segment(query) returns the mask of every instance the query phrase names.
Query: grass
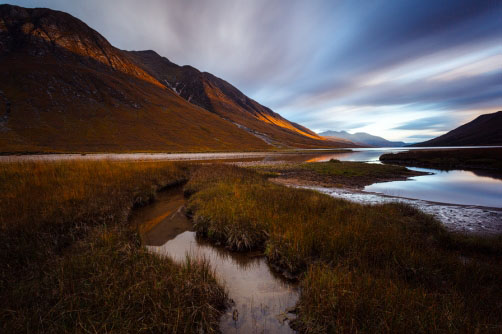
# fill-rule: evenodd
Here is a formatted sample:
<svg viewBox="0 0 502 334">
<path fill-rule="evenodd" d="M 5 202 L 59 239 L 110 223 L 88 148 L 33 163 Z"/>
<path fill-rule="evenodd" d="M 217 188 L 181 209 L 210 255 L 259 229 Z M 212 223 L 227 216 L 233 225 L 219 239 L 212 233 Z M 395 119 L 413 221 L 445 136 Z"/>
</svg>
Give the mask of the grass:
<svg viewBox="0 0 502 334">
<path fill-rule="evenodd" d="M 461 168 L 470 169 L 484 169 L 502 171 L 502 148 L 477 148 L 475 149 L 448 149 L 426 150 L 413 150 L 390 154 L 385 154 L 380 157 L 380 160 L 387 163 L 395 163 L 423 167 L 428 167 L 444 169 L 457 169 Z"/>
<path fill-rule="evenodd" d="M 361 177 L 388 178 L 397 177 L 395 175 L 410 174 L 408 170 L 404 167 L 387 165 L 372 164 L 357 162 L 343 162 L 333 159 L 329 162 L 311 163 L 302 164 L 300 168 L 307 170 L 313 171 L 320 174 L 348 177 Z"/>
<path fill-rule="evenodd" d="M 278 173 L 279 179 L 296 179 L 298 182 L 307 184 L 340 187 L 344 187 L 361 188 L 372 183 L 406 179 L 412 176 L 421 175 L 424 173 L 409 170 L 405 167 L 392 165 L 376 164 L 371 164 L 360 162 L 350 162 L 333 159 L 327 162 L 307 163 L 290 163 L 263 165 L 255 166 L 251 168 L 259 171 L 273 173 Z"/>
<path fill-rule="evenodd" d="M 219 319 L 227 298 L 206 261 L 187 258 L 185 263 L 177 264 L 149 253 L 141 246 L 137 232 L 126 222 L 131 209 L 154 200 L 157 190 L 188 181 L 184 189 L 198 234 L 237 251 L 262 250 L 271 264 L 297 278 L 301 286 L 301 296 L 296 308 L 297 317 L 292 325 L 302 333 L 387 333 L 391 332 L 438 333 L 500 332 L 502 328 L 502 239 L 448 233 L 433 217 L 403 204 L 361 205 L 330 197 L 313 191 L 283 187 L 268 181 L 270 173 L 221 164 L 201 165 L 196 167 L 170 162 L 82 162 L 63 162 L 9 163 L 0 165 L 0 261 L 0 330 L 7 333 L 28 332 L 172 333 L 217 332 Z M 344 164 L 333 162 L 309 166 L 317 173 L 340 171 Z M 363 172 L 352 172 L 353 178 L 365 177 Z"/>
<path fill-rule="evenodd" d="M 271 263 L 298 277 L 302 288 L 301 298 L 297 306 L 298 317 L 293 326 L 303 333 L 377 333 L 400 332 L 429 333 L 433 332 L 452 333 L 496 332 L 502 330 L 502 284 L 500 280 L 502 272 L 502 238 L 468 237 L 447 232 L 435 219 L 409 206 L 401 204 L 387 204 L 372 206 L 356 204 L 307 190 L 288 188 L 271 183 L 264 176 L 252 171 L 230 166 L 213 166 L 201 167 L 194 171 L 185 187 L 186 192 L 190 196 L 188 208 L 193 216 L 197 233 L 236 251 L 263 250 Z M 311 168 L 323 171 L 326 164 Z"/>
<path fill-rule="evenodd" d="M 187 259 L 186 263 L 180 265 L 148 253 L 141 247 L 138 234 L 126 223 L 130 210 L 153 200 L 158 190 L 187 180 L 187 166 L 168 162 L 129 163 L 100 161 L 96 162 L 65 162 L 9 163 L 0 165 L 0 258 L 2 265 L 0 276 L 0 317 L 1 331 L 7 333 L 30 332 L 59 333 L 65 332 L 86 333 L 90 332 L 109 333 L 164 333 L 217 332 L 219 315 L 225 306 L 226 294 L 214 278 L 212 270 L 204 260 Z"/>
</svg>

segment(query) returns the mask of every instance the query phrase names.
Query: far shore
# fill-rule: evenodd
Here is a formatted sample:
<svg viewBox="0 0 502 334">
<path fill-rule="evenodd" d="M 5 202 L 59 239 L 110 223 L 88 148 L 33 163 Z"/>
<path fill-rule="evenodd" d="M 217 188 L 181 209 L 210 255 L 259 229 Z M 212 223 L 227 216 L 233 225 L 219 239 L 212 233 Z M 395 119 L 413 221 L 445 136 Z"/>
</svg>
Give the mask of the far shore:
<svg viewBox="0 0 502 334">
<path fill-rule="evenodd" d="M 502 147 L 484 148 L 462 148 L 434 149 L 414 150 L 384 154 L 379 159 L 384 163 L 440 169 L 448 170 L 457 169 L 461 169 L 474 170 L 478 169 L 498 171 L 502 171 Z"/>
<path fill-rule="evenodd" d="M 27 151 L 11 152 L 0 152 L 0 162 L 35 161 L 92 160 L 142 161 L 200 161 L 215 160 L 248 159 L 266 157 L 270 156 L 313 155 L 319 153 L 347 153 L 362 150 L 386 150 L 391 148 L 383 147 L 377 147 L 355 148 L 297 148 L 260 151 L 180 151 L 176 152 L 170 151 L 165 152 L 151 151 L 109 152 L 58 152 L 54 151 L 46 152 Z M 480 149 L 497 149 L 502 150 L 502 147 L 487 147 L 481 146 L 479 147 L 397 147 L 391 149 L 402 150 L 404 153 L 409 152 L 438 151 L 443 152 L 447 150 L 462 150 L 462 152 L 477 151 Z M 409 163 L 412 161 L 400 161 L 397 160 L 388 162 L 399 164 L 407 164 L 410 166 L 435 167 L 431 165 L 428 166 Z M 386 157 L 390 154 L 384 154 Z"/>
<path fill-rule="evenodd" d="M 342 149 L 301 149 L 274 151 L 211 152 L 141 152 L 119 153 L 44 153 L 0 154 L 0 162 L 29 161 L 35 161 L 46 160 L 50 161 L 65 160 L 136 160 L 153 160 L 174 161 L 197 160 L 217 160 L 228 159 L 251 158 L 286 155 L 303 155 L 316 154 L 320 152 L 325 153 L 344 153 L 353 151 L 347 147 Z"/>
</svg>

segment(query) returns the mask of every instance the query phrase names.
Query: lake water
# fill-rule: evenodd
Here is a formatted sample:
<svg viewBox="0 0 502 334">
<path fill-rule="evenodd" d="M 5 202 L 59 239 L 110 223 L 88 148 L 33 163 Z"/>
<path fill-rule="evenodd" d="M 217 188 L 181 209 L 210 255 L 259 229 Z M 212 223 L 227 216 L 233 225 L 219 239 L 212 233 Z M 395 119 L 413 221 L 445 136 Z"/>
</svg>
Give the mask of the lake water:
<svg viewBox="0 0 502 334">
<path fill-rule="evenodd" d="M 330 189 L 326 188 L 306 187 L 328 194 L 333 197 L 342 198 L 365 204 L 378 204 L 398 201 L 412 205 L 427 213 L 432 214 L 448 228 L 455 231 L 489 234 L 497 234 L 502 233 L 502 174 L 488 171 L 474 171 L 456 170 L 444 171 L 435 169 L 408 167 L 410 169 L 428 173 L 427 175 L 417 176 L 404 181 L 396 181 L 377 183 L 367 186 L 361 191 L 334 188 Z M 382 154 L 403 151 L 411 148 L 373 148 L 369 149 L 357 149 L 352 153 L 337 153 L 320 155 L 311 159 L 310 161 L 328 161 L 333 158 L 343 161 L 355 161 L 371 163 L 380 163 L 379 158 Z"/>
<path fill-rule="evenodd" d="M 407 167 L 413 170 L 425 172 L 430 175 L 417 176 L 404 181 L 397 181 L 378 183 L 365 187 L 364 191 L 383 194 L 396 197 L 400 197 L 452 204 L 483 206 L 487 207 L 502 208 L 502 174 L 491 173 L 484 171 L 470 171 L 458 170 L 444 171 L 435 169 Z M 354 149 L 354 152 L 326 154 L 321 154 L 306 161 L 319 162 L 335 159 L 343 161 L 353 161 L 373 163 L 381 163 L 378 158 L 383 154 L 409 150 L 410 148 L 362 148 L 364 149 Z M 416 150 L 422 148 L 411 148 Z"/>
<path fill-rule="evenodd" d="M 365 191 L 386 194 L 386 195 L 424 200 L 444 203 L 502 208 L 502 179 L 488 176 L 480 176 L 473 172 L 460 170 L 444 171 L 422 168 L 407 167 L 410 169 L 430 173 L 430 175 L 418 176 L 405 181 L 397 181 L 373 184 L 364 188 Z"/>
<path fill-rule="evenodd" d="M 328 161 L 331 159 L 337 159 L 343 161 L 365 162 L 372 163 L 380 163 L 379 158 L 382 154 L 391 153 L 395 153 L 404 151 L 415 150 L 421 150 L 425 149 L 429 150 L 434 149 L 457 149 L 480 148 L 488 148 L 499 147 L 497 146 L 487 146 L 471 147 L 466 146 L 462 147 L 435 147 L 431 148 L 411 147 L 399 147 L 377 148 L 354 148 L 347 152 L 337 153 L 328 153 L 322 154 L 321 152 L 316 156 L 311 158 L 308 162 L 317 162 Z"/>
</svg>

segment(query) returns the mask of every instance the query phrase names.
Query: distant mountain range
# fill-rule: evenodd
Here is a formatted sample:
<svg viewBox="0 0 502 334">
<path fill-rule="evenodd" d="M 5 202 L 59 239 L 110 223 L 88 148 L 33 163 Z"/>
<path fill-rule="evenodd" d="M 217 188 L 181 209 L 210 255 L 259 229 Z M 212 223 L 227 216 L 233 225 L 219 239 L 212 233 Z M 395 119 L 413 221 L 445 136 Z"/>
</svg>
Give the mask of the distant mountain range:
<svg viewBox="0 0 502 334">
<path fill-rule="evenodd" d="M 406 145 L 406 143 L 399 141 L 397 142 L 389 141 L 381 137 L 375 136 L 367 133 L 361 132 L 351 134 L 345 131 L 335 131 L 330 130 L 318 134 L 329 139 L 334 138 L 341 138 L 362 146 L 379 147 L 401 147 Z"/>
<path fill-rule="evenodd" d="M 0 5 L 0 112 L 0 152 L 56 151 L 60 152 L 165 151 L 265 150 L 278 147 L 321 148 L 355 146 L 342 140 L 326 140 L 305 127 L 289 121 L 248 97 L 226 81 L 188 66 L 179 66 L 151 51 L 129 52 L 113 47 L 104 37 L 81 21 L 66 13 L 42 8 L 30 9 L 8 5 Z"/>
<path fill-rule="evenodd" d="M 481 115 L 472 121 L 465 124 L 439 137 L 423 142 L 414 144 L 409 146 L 425 147 L 444 146 L 497 146 L 502 145 L 502 110 L 494 113 Z"/>
</svg>

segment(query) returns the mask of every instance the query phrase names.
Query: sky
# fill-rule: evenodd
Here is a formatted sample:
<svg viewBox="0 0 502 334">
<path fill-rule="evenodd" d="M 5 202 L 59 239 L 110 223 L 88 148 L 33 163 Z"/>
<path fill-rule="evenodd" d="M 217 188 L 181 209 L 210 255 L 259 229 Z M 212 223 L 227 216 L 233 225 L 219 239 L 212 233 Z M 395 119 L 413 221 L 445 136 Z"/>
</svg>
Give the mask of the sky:
<svg viewBox="0 0 502 334">
<path fill-rule="evenodd" d="M 46 7 L 67 12 L 77 17 L 99 32 L 115 46 L 127 50 L 153 50 L 180 65 L 188 64 L 223 78 L 254 99 L 290 120 L 306 126 L 315 131 L 344 130 L 351 132 L 367 132 L 393 140 L 417 142 L 438 136 L 482 114 L 502 110 L 502 0 L 350 0 L 345 1 L 327 0 L 106 0 L 19 0 L 5 2 L 26 7 Z"/>
</svg>

